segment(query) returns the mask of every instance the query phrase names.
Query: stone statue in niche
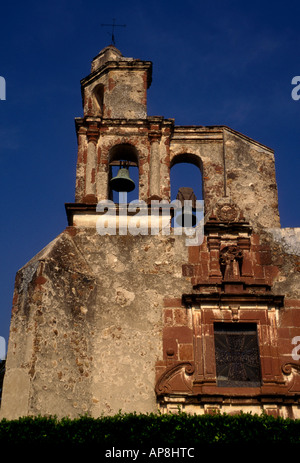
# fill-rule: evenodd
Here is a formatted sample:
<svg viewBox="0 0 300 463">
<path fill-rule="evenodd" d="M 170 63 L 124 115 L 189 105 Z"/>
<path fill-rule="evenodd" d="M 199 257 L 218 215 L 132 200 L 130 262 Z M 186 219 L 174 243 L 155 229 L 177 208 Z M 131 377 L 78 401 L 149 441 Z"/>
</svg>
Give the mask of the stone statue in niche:
<svg viewBox="0 0 300 463">
<path fill-rule="evenodd" d="M 232 245 L 224 248 L 220 253 L 220 257 L 219 261 L 220 263 L 220 267 L 224 280 L 239 280 L 241 275 L 242 264 L 243 256 L 242 250 L 237 246 Z"/>
</svg>

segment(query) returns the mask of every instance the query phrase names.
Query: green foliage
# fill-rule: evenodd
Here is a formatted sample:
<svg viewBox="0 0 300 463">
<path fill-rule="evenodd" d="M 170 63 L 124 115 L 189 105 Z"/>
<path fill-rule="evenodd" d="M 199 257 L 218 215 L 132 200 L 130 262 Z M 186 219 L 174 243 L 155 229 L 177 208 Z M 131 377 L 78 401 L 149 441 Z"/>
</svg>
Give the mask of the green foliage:
<svg viewBox="0 0 300 463">
<path fill-rule="evenodd" d="M 3 419 L 0 423 L 0 445 L 7 444 L 17 445 L 22 444 L 77 445 L 98 445 L 104 448 L 150 448 L 154 445 L 164 447 L 195 447 L 207 444 L 264 444 L 268 443 L 295 444 L 300 444 L 300 420 L 293 420 L 261 415 L 242 414 L 232 416 L 224 414 L 204 415 L 191 415 L 183 413 L 175 414 L 124 414 L 120 413 L 114 416 L 103 416 L 96 419 L 86 416 L 75 419 L 64 418 L 59 420 L 55 417 L 26 417 L 10 421 Z"/>
</svg>

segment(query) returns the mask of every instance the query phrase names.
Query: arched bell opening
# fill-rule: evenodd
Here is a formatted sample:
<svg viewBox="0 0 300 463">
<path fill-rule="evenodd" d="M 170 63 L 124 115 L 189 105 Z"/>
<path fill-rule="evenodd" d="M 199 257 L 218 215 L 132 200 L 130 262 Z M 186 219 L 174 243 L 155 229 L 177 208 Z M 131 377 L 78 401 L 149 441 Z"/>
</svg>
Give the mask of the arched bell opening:
<svg viewBox="0 0 300 463">
<path fill-rule="evenodd" d="M 124 143 L 125 144 L 118 144 L 111 149 L 109 156 L 109 180 L 108 184 L 109 190 L 109 199 L 113 200 L 116 203 L 128 203 L 131 201 L 139 199 L 139 180 L 138 157 L 138 153 L 136 149 L 133 145 Z"/>
<path fill-rule="evenodd" d="M 188 153 L 180 154 L 174 157 L 171 163 L 170 176 L 171 201 L 178 199 L 183 204 L 183 200 L 190 200 L 192 203 L 193 209 L 191 218 L 186 220 L 187 226 L 196 226 L 203 217 L 203 211 L 196 210 L 196 200 L 203 200 L 204 196 L 203 194 L 202 167 L 202 161 L 198 156 Z M 172 219 L 171 226 L 176 227 L 184 226 L 185 222 L 184 216 L 182 215 L 181 211 L 177 211 L 174 218 Z"/>
</svg>

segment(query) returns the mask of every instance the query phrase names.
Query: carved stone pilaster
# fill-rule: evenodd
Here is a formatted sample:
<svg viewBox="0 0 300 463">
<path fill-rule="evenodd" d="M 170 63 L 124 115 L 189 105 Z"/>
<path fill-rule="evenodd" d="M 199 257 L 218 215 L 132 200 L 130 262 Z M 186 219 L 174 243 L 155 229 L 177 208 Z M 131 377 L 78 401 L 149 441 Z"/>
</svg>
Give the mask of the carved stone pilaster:
<svg viewBox="0 0 300 463">
<path fill-rule="evenodd" d="M 150 130 L 148 135 L 150 142 L 150 155 L 149 178 L 149 199 L 160 199 L 160 150 L 159 148 L 161 136 L 161 131 L 157 129 L 158 130 Z"/>
<path fill-rule="evenodd" d="M 97 202 L 96 193 L 96 182 L 97 160 L 97 143 L 99 136 L 99 130 L 98 126 L 94 124 L 90 124 L 87 130 L 86 134 L 88 143 L 87 150 L 86 170 L 85 183 L 86 183 L 85 190 L 85 202 Z"/>
<path fill-rule="evenodd" d="M 218 277 L 218 278 L 222 277 L 222 273 L 221 273 L 219 260 L 220 244 L 221 240 L 219 236 L 208 236 L 207 242 L 208 244 L 208 248 L 210 252 L 210 262 L 209 277 Z"/>
<path fill-rule="evenodd" d="M 242 272 L 241 272 L 243 277 L 253 277 L 253 267 L 250 255 L 250 237 L 238 237 L 237 239 L 237 243 L 239 247 L 242 251 L 243 253 Z"/>
</svg>

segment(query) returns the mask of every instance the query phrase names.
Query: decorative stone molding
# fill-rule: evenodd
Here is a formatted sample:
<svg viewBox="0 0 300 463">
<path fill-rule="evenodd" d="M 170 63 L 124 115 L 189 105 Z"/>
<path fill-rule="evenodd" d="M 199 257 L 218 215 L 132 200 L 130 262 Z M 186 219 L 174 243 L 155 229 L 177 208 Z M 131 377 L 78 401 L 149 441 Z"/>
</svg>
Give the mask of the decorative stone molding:
<svg viewBox="0 0 300 463">
<path fill-rule="evenodd" d="M 300 364 L 295 363 L 291 362 L 290 362 L 283 364 L 281 368 L 282 372 L 286 375 L 290 375 L 292 373 L 293 369 L 296 370 L 297 373 L 300 373 Z"/>
<path fill-rule="evenodd" d="M 181 392 L 192 392 L 192 382 L 187 379 L 187 377 L 192 375 L 195 369 L 193 363 L 184 361 L 175 364 L 165 370 L 165 372 L 161 375 L 156 384 L 155 389 L 157 396 L 168 393 L 174 393 L 174 391 Z"/>
<path fill-rule="evenodd" d="M 222 204 L 218 205 L 215 212 L 216 214 L 217 219 L 222 222 L 234 222 L 238 220 L 240 213 L 240 211 L 238 207 L 234 204 L 230 203 L 225 203 L 227 204 Z"/>
</svg>

